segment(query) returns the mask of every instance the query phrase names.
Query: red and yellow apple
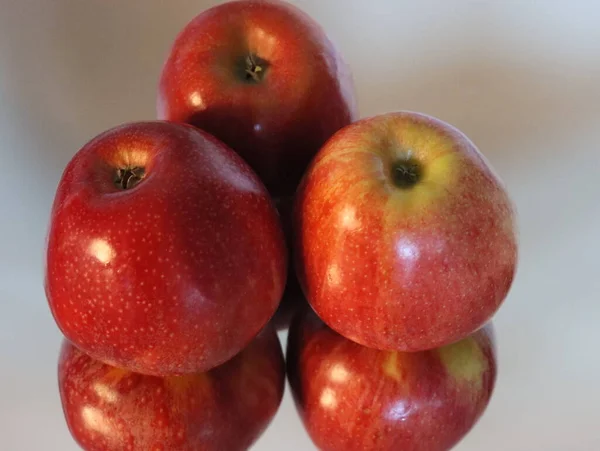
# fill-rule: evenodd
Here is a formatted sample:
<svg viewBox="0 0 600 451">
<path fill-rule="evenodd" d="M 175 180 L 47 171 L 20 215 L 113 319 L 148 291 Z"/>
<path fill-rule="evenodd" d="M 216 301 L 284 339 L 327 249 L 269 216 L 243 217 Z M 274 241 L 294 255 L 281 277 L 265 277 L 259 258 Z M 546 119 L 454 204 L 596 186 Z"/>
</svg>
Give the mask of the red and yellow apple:
<svg viewBox="0 0 600 451">
<path fill-rule="evenodd" d="M 111 129 L 89 142 L 70 161 L 59 184 L 52 211 L 47 249 L 46 294 L 55 320 L 66 337 L 85 352 L 98 360 L 133 371 L 160 376 L 201 372 L 223 363 L 242 350 L 270 320 L 278 306 L 284 289 L 287 269 L 287 251 L 277 211 L 267 191 L 254 172 L 237 154 L 213 137 L 189 125 L 155 121 L 128 124 Z"/>
<path fill-rule="evenodd" d="M 365 450 L 392 451 L 447 451 L 462 439 L 474 426 L 485 410 L 490 400 L 496 380 L 496 359 L 493 330 L 490 323 L 472 335 L 456 343 L 432 350 L 412 353 L 378 350 L 362 346 L 343 337 L 328 327 L 309 309 L 294 319 L 290 328 L 286 358 L 288 377 L 297 409 L 308 433 L 320 451 L 361 451 Z"/>
<path fill-rule="evenodd" d="M 183 28 L 174 41 L 163 68 L 158 89 L 157 110 L 159 118 L 190 123 L 211 133 L 237 151 L 259 175 L 274 196 L 293 194 L 307 165 L 325 141 L 335 132 L 357 118 L 353 84 L 350 72 L 339 52 L 320 26 L 310 17 L 292 5 L 281 1 L 243 0 L 224 3 L 202 12 Z"/>
<path fill-rule="evenodd" d="M 489 321 L 506 297 L 513 280 L 517 261 L 517 241 L 514 209 L 504 185 L 475 145 L 460 131 L 439 119 L 413 112 L 397 112 L 360 120 L 335 134 L 313 160 L 298 191 L 295 208 L 296 268 L 307 299 L 322 320 L 337 332 L 358 343 L 383 350 L 418 351 L 442 346 L 462 339 Z"/>
<path fill-rule="evenodd" d="M 223 365 L 204 373 L 163 378 L 135 373 L 104 364 L 83 353 L 65 339 L 58 364 L 60 395 L 64 412 L 71 434 L 80 446 L 87 451 L 223 451 L 246 450 L 253 444 L 268 426 L 278 410 L 284 390 L 285 372 L 282 350 L 275 332 L 270 328 L 258 335 L 247 348 Z"/>
</svg>

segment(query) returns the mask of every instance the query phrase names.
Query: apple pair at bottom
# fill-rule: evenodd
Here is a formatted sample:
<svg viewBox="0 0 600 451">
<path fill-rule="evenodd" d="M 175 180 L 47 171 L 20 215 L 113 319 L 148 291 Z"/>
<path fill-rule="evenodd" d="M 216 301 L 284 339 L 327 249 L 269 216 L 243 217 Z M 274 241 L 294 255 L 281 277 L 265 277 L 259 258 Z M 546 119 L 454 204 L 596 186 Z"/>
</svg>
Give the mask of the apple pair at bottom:
<svg viewBox="0 0 600 451">
<path fill-rule="evenodd" d="M 454 344 L 433 350 L 414 353 L 380 351 L 362 346 L 344 338 L 325 325 L 309 308 L 296 315 L 290 328 L 287 352 L 287 374 L 299 414 L 312 440 L 323 451 L 358 450 L 446 451 L 463 438 L 482 415 L 491 397 L 496 378 L 496 354 L 492 324 L 487 325 L 469 337 Z M 270 327 L 261 332 L 242 352 L 226 363 L 205 373 L 163 378 L 135 373 L 105 364 L 90 357 L 65 340 L 59 360 L 59 389 L 67 424 L 74 438 L 85 450 L 98 451 L 132 449 L 198 451 L 234 451 L 248 449 L 268 426 L 278 410 L 283 395 L 285 375 L 282 351 L 274 329 Z"/>
</svg>

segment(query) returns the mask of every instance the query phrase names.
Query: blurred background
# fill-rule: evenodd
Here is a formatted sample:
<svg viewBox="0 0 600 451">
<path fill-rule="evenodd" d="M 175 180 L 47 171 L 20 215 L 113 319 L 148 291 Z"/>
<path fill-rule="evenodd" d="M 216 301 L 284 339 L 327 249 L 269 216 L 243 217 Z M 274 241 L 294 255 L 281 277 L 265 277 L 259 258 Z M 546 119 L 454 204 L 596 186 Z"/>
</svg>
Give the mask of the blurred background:
<svg viewBox="0 0 600 451">
<path fill-rule="evenodd" d="M 297 4 L 324 26 L 353 69 L 362 116 L 402 109 L 422 111 L 454 124 L 472 138 L 506 182 L 519 212 L 521 251 L 519 270 L 512 291 L 496 319 L 500 367 L 496 392 L 487 412 L 469 436 L 455 448 L 460 451 L 600 451 L 600 431 L 598 427 L 600 357 L 600 282 L 598 258 L 600 247 L 600 5 L 590 1 L 503 1 L 295 0 Z M 0 399 L 0 449 L 8 451 L 76 450 L 63 418 L 56 383 L 56 359 L 61 337 L 48 310 L 43 291 L 43 265 L 45 234 L 54 191 L 66 163 L 83 144 L 97 134 L 122 122 L 154 118 L 156 81 L 175 33 L 195 15 L 218 1 L 0 0 Z M 255 447 L 257 451 L 314 449 L 299 422 L 288 392 L 275 421 Z"/>
</svg>

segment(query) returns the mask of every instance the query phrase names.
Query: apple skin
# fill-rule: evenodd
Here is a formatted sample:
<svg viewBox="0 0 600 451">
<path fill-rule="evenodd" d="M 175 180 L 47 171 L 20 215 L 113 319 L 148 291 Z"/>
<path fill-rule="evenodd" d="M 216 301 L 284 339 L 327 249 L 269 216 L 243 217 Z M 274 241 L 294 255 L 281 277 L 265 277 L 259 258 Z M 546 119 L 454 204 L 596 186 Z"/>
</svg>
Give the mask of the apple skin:
<svg viewBox="0 0 600 451">
<path fill-rule="evenodd" d="M 266 429 L 278 410 L 284 392 L 285 370 L 283 355 L 279 341 L 273 329 L 269 328 L 258 335 L 247 348 L 226 363 L 207 372 L 163 378 L 135 373 L 104 364 L 83 353 L 67 340 L 63 343 L 58 368 L 60 395 L 65 416 L 70 432 L 79 445 L 87 451 L 232 451 L 248 449 Z"/>
<path fill-rule="evenodd" d="M 237 154 L 213 137 L 188 125 L 157 121 L 126 124 L 106 131 L 85 145 L 68 164 L 58 187 L 52 211 L 48 236 L 45 287 L 52 314 L 64 335 L 87 354 L 106 363 L 140 373 L 162 376 L 202 372 L 225 362 L 243 349 L 270 320 L 278 306 L 284 289 L 287 269 L 287 251 L 277 212 L 264 186 L 253 171 Z M 117 168 L 145 168 L 145 177 L 131 189 L 120 189 L 114 184 Z"/>
<path fill-rule="evenodd" d="M 517 264 L 517 236 L 515 211 L 503 184 L 484 157 L 462 132 L 438 119 L 416 112 L 396 112 L 363 119 L 336 133 L 313 160 L 298 191 L 295 208 L 296 264 L 299 280 L 310 304 L 325 323 L 344 336 L 366 346 L 384 350 L 417 351 L 439 347 L 462 339 L 489 321 L 502 304 L 512 284 Z"/>
<path fill-rule="evenodd" d="M 496 354 L 493 329 L 490 322 L 472 335 L 454 344 L 433 350 L 411 353 L 378 350 L 362 346 L 343 337 L 325 325 L 311 310 L 307 309 L 294 319 L 290 328 L 286 358 L 288 378 L 297 410 L 310 437 L 321 451 L 360 451 L 364 450 L 393 451 L 447 451 L 460 441 L 473 427 L 486 409 L 492 395 L 496 379 Z"/>
<path fill-rule="evenodd" d="M 341 56 L 320 25 L 299 9 L 285 2 L 244 0 L 224 3 L 204 11 L 187 24 L 176 37 L 164 64 L 159 83 L 157 99 L 158 118 L 189 123 L 211 133 L 239 153 L 259 175 L 273 196 L 293 195 L 305 169 L 324 142 L 339 129 L 355 120 L 358 116 L 351 73 Z M 246 72 L 246 62 L 252 56 L 261 69 L 255 79 Z"/>
</svg>

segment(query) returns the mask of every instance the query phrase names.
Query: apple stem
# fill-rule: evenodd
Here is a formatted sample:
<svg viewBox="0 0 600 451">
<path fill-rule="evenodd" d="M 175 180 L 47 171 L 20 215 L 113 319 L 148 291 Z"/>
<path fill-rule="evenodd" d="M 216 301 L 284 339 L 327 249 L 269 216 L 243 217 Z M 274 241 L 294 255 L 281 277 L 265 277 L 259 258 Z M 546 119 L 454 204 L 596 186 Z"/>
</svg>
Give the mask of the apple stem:
<svg viewBox="0 0 600 451">
<path fill-rule="evenodd" d="M 125 190 L 130 189 L 136 186 L 144 177 L 145 173 L 144 168 L 140 167 L 133 167 L 131 168 L 121 168 L 117 169 L 115 180 L 115 184 L 119 189 Z"/>
</svg>

